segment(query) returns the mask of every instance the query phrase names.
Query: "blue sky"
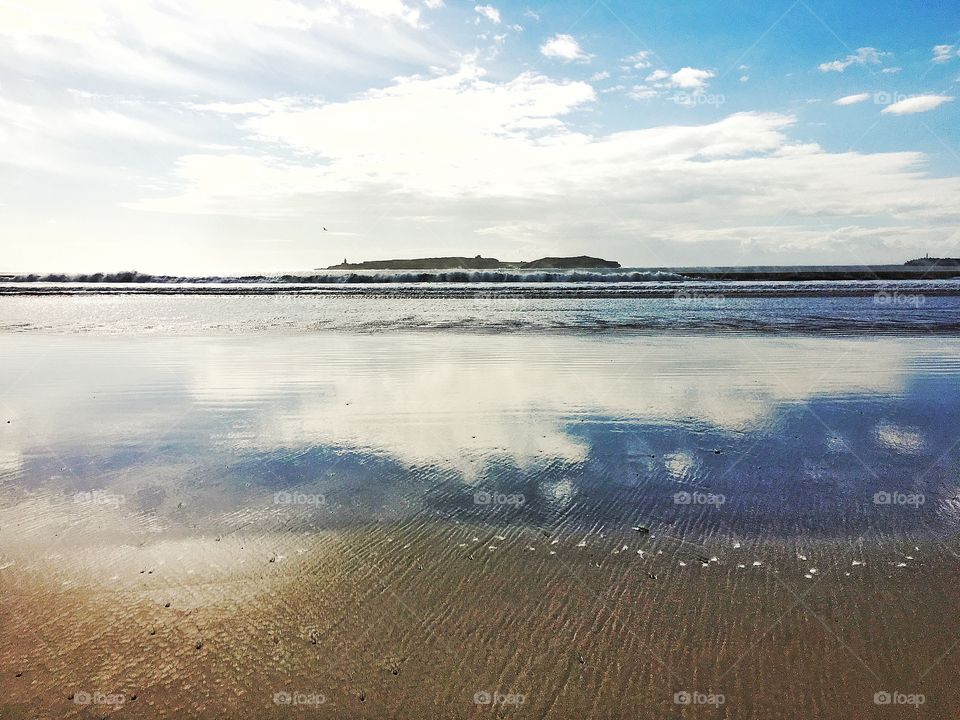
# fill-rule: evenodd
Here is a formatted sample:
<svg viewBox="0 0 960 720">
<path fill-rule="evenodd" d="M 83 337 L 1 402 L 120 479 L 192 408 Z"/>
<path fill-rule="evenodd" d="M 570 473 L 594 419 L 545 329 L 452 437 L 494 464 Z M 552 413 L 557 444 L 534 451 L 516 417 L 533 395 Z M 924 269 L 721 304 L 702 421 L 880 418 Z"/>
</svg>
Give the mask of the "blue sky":
<svg viewBox="0 0 960 720">
<path fill-rule="evenodd" d="M 960 255 L 960 10 L 949 3 L 667 2 L 470 3 L 435 0 L 88 0 L 10 1 L 0 8 L 0 213 L 5 270 L 118 270 L 185 273 L 302 269 L 367 258 L 476 253 L 508 259 L 588 253 L 635 265 L 901 262 L 922 253 Z"/>
</svg>

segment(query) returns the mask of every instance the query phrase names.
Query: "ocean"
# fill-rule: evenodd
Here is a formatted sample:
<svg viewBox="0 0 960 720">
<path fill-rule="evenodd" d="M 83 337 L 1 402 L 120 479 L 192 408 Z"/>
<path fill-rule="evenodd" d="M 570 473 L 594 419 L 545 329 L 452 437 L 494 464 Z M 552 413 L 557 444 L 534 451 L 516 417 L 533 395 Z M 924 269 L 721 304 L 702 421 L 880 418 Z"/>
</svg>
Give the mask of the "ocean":
<svg viewBox="0 0 960 720">
<path fill-rule="evenodd" d="M 960 279 L 864 280 L 741 280 L 649 279 L 639 282 L 581 280 L 560 282 L 406 281 L 407 273 L 395 273 L 389 282 L 347 282 L 355 273 L 340 273 L 338 282 L 264 282 L 263 275 L 249 281 L 233 280 L 142 282 L 64 282 L 36 281 L 0 282 L 4 311 L 0 316 L 0 331 L 20 331 L 141 333 L 314 332 L 320 330 L 351 332 L 446 330 L 501 332 L 665 332 L 712 333 L 716 332 L 902 334 L 952 334 L 960 330 Z"/>
</svg>

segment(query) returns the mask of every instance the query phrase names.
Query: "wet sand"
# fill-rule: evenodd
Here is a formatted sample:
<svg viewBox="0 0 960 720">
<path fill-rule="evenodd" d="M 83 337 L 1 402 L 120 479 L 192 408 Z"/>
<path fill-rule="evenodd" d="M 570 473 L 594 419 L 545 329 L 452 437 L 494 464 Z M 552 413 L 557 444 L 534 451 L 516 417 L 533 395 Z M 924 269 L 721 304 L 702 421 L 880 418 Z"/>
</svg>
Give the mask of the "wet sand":
<svg viewBox="0 0 960 720">
<path fill-rule="evenodd" d="M 551 718 L 685 716 L 754 718 L 885 717 L 891 708 L 873 703 L 876 692 L 924 693 L 920 716 L 947 717 L 960 703 L 953 661 L 943 657 L 958 636 L 956 562 L 952 549 L 941 545 L 806 543 L 802 550 L 755 541 L 735 549 L 726 538 L 700 546 L 613 533 L 577 548 L 581 538 L 510 529 L 501 541 L 489 528 L 396 526 L 332 535 L 312 533 L 198 540 L 172 547 L 78 549 L 38 563 L 25 559 L 4 570 L 4 715 L 66 718 L 110 713 L 116 706 L 78 705 L 69 698 L 85 691 L 124 696 L 124 717 L 180 717 L 482 717 L 492 710 L 474 698 L 484 691 L 524 697 L 521 704 L 498 707 L 498 713 Z M 274 702 L 277 692 L 322 696 L 323 704 L 296 708 Z M 676 704 L 675 693 L 724 696 L 720 706 Z M 102 578 L 104 561 L 110 556 L 111 578 Z"/>
<path fill-rule="evenodd" d="M 953 717 L 960 709 L 954 654 L 960 634 L 957 540 L 960 342 L 942 339 L 688 338 L 493 338 L 449 335 L 367 338 L 155 339 L 132 345 L 118 339 L 25 336 L 4 344 L 0 361 L 7 386 L 0 425 L 0 717 L 396 717 L 633 717 L 824 718 Z"/>
</svg>

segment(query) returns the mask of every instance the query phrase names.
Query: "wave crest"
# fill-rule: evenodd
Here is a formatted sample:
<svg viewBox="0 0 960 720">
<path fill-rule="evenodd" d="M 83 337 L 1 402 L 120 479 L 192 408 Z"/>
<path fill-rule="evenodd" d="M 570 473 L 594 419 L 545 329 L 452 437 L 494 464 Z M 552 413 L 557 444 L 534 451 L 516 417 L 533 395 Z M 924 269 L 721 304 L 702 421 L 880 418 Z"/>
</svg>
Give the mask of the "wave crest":
<svg viewBox="0 0 960 720">
<path fill-rule="evenodd" d="M 601 282 L 610 283 L 637 282 L 682 281 L 687 279 L 676 273 L 656 271 L 603 272 L 576 270 L 510 272 L 493 270 L 439 270 L 435 271 L 346 271 L 311 274 L 245 275 L 237 276 L 204 276 L 196 277 L 146 274 L 135 271 L 129 271 L 81 274 L 64 274 L 60 273 L 16 275 L 2 279 L 8 282 L 86 283 L 213 284 L 343 284 L 366 283 L 508 283 Z"/>
</svg>

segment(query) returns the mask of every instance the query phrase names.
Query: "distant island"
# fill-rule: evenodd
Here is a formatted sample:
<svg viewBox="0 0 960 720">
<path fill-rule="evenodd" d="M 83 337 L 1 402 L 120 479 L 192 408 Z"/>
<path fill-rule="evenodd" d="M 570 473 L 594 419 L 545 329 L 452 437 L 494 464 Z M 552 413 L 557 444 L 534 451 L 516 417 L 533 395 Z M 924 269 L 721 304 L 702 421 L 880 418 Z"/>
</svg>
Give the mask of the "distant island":
<svg viewBox="0 0 960 720">
<path fill-rule="evenodd" d="M 921 266 L 925 267 L 934 266 L 960 267 L 960 258 L 937 258 L 925 257 L 923 258 L 913 259 L 906 262 L 905 265 L 910 266 Z"/>
<path fill-rule="evenodd" d="M 515 262 L 501 261 L 494 258 L 485 258 L 478 255 L 472 258 L 462 257 L 443 257 L 379 260 L 350 263 L 345 259 L 343 263 L 325 268 L 331 270 L 423 270 L 446 269 L 481 270 L 500 269 L 593 269 L 602 268 L 615 269 L 621 267 L 620 263 L 588 256 L 564 257 L 546 257 L 528 262 Z"/>
</svg>

